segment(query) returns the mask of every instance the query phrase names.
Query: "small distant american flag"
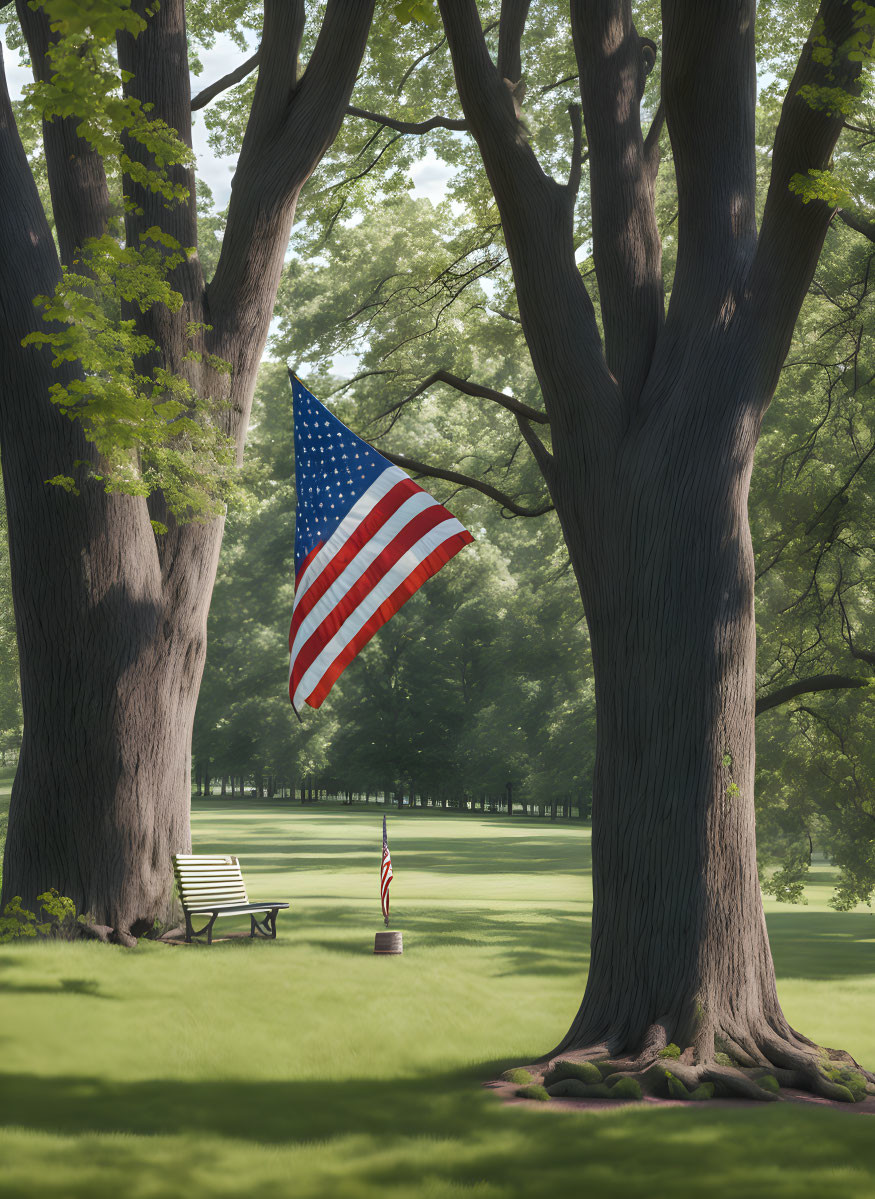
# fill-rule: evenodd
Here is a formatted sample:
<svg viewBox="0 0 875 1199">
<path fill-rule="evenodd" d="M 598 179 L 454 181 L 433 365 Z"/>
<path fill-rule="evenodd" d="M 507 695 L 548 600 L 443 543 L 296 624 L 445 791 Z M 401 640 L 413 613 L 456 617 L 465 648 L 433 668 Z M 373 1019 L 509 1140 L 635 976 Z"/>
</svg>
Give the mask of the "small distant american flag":
<svg viewBox="0 0 875 1199">
<path fill-rule="evenodd" d="M 356 436 L 305 389 L 292 372 L 297 504 L 295 552 L 296 584 L 289 640 L 290 654 L 289 695 L 296 712 L 303 702 L 318 709 L 342 671 L 383 624 L 433 575 L 472 539 L 471 534 L 444 508 L 405 473 Z"/>
<path fill-rule="evenodd" d="M 386 819 L 384 814 L 383 819 L 383 845 L 380 878 L 380 887 L 382 910 L 385 923 L 388 928 L 389 922 L 389 885 L 393 878 L 393 873 L 390 854 L 388 849 Z"/>
</svg>

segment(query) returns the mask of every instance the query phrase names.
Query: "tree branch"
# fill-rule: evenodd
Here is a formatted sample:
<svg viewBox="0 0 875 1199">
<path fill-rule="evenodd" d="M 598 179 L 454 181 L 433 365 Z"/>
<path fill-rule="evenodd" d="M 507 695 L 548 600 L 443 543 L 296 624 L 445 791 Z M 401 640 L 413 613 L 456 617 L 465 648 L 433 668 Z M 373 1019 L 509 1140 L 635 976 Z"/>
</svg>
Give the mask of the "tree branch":
<svg viewBox="0 0 875 1199">
<path fill-rule="evenodd" d="M 137 36 L 120 32 L 117 41 L 119 67 L 129 76 L 123 84 L 124 92 L 148 106 L 149 116 L 165 121 L 188 147 L 192 146 L 190 84 L 184 0 L 165 0 L 155 9 L 148 0 L 134 0 L 132 7 L 143 17 L 147 27 Z M 197 243 L 197 222 L 194 168 L 180 164 L 167 167 L 171 181 L 188 189 L 188 200 L 169 206 L 162 195 L 125 176 L 124 191 L 129 204 L 124 218 L 128 244 L 137 245 L 142 232 L 156 225 L 185 247 L 195 247 Z M 189 301 L 202 299 L 204 283 L 200 265 L 196 256 L 177 267 L 170 277 L 172 285 Z M 133 162 L 152 166 L 151 154 L 141 142 L 127 139 L 125 149 Z"/>
<path fill-rule="evenodd" d="M 756 700 L 755 715 L 759 716 L 764 712 L 788 702 L 799 695 L 839 689 L 863 688 L 872 685 L 872 679 L 829 674 L 798 680 Z"/>
<path fill-rule="evenodd" d="M 572 149 L 571 162 L 568 180 L 566 185 L 569 192 L 576 196 L 580 186 L 583 160 L 588 157 L 588 153 L 585 157 L 582 150 L 582 123 L 580 106 L 576 104 L 569 104 L 568 113 L 572 129 Z"/>
<path fill-rule="evenodd" d="M 573 222 L 575 198 L 568 188 L 546 176 L 532 150 L 524 123 L 520 120 L 511 91 L 491 59 L 482 30 L 475 0 L 439 0 L 461 102 L 470 130 L 476 139 L 498 208 L 516 284 L 521 320 L 550 417 L 553 405 L 560 425 L 571 427 L 570 409 L 582 406 L 579 427 L 593 444 L 608 434 L 619 437 L 621 425 L 617 388 L 604 360 L 594 310 L 574 258 Z"/>
<path fill-rule="evenodd" d="M 500 77 L 513 83 L 519 82 L 522 78 L 521 55 L 521 40 L 524 31 L 531 0 L 502 0 L 499 23 L 499 30 L 497 68 Z"/>
<path fill-rule="evenodd" d="M 196 111 L 206 106 L 220 94 L 243 80 L 258 66 L 261 53 L 260 49 L 233 70 L 210 85 L 201 90 L 191 101 L 191 110 Z"/>
<path fill-rule="evenodd" d="M 541 472 L 550 487 L 553 480 L 554 457 L 547 449 L 529 422 L 521 416 L 517 415 L 517 423 L 522 435 L 534 457 Z"/>
<path fill-rule="evenodd" d="M 655 180 L 658 171 L 660 156 L 660 139 L 665 120 L 665 109 L 661 98 L 644 141 L 644 157 L 648 169 Z"/>
<path fill-rule="evenodd" d="M 571 15 L 589 157 L 594 262 L 599 286 L 607 362 L 622 391 L 628 410 L 635 406 L 648 373 L 656 340 L 664 318 L 664 298 L 661 265 L 661 248 L 654 207 L 654 181 L 646 159 L 640 119 L 640 105 L 646 78 L 655 56 L 655 44 L 638 36 L 632 17 L 631 0 L 572 0 Z"/>
<path fill-rule="evenodd" d="M 103 160 L 76 132 L 80 118 L 68 117 L 42 122 L 44 152 L 53 212 L 62 262 L 69 267 L 86 239 L 100 236 L 105 232 L 110 212 L 110 200 Z M 33 10 L 25 0 L 19 0 L 17 8 L 19 18 L 27 43 L 35 79 L 42 81 L 49 77 L 49 67 L 46 54 L 55 36 L 50 33 L 48 18 L 44 9 Z"/>
<path fill-rule="evenodd" d="M 844 115 L 827 99 L 834 88 L 851 95 L 859 94 L 862 62 L 849 60 L 848 40 L 854 30 L 856 12 L 852 0 L 822 0 L 810 36 L 806 42 L 783 105 L 774 143 L 771 175 L 749 287 L 752 297 L 751 328 L 759 344 L 762 375 L 760 386 L 766 402 L 771 397 L 789 346 L 796 319 L 810 284 L 833 213 L 829 205 L 817 200 L 806 202 L 790 189 L 794 177 L 827 170 L 836 143 L 844 125 Z M 832 61 L 824 64 L 821 53 L 814 55 L 813 39 L 825 38 L 832 51 Z M 808 88 L 821 97 L 815 109 L 805 96 Z"/>
<path fill-rule="evenodd" d="M 457 131 L 466 131 L 469 127 L 465 120 L 436 116 L 420 122 L 406 121 L 378 114 L 353 106 L 349 106 L 346 111 L 348 115 L 372 121 L 402 133 L 413 134 L 423 134 L 436 128 L 440 128 Z"/>
<path fill-rule="evenodd" d="M 304 20 L 304 0 L 266 0 L 260 64 L 252 108 L 232 187 L 227 224 L 217 269 L 207 292 L 211 320 L 217 333 L 215 353 L 231 359 L 235 353 L 245 353 L 246 368 L 261 357 L 300 189 L 331 144 L 343 120 L 364 51 L 375 0 L 328 0 L 320 32 L 305 72 L 299 78 L 296 66 Z M 233 337 L 243 327 L 245 339 Z M 226 334 L 229 353 L 222 352 Z"/>
<path fill-rule="evenodd" d="M 549 424 L 549 419 L 546 414 L 504 393 L 462 378 L 443 370 L 437 370 L 418 386 L 398 406 L 405 404 L 417 397 L 437 382 L 442 382 L 469 396 L 490 399 L 506 408 L 517 416 L 536 423 Z"/>
<path fill-rule="evenodd" d="M 383 449 L 377 449 L 379 453 L 390 462 L 402 468 L 416 473 L 417 477 L 431 477 L 441 479 L 476 490 L 499 503 L 503 508 L 517 516 L 534 517 L 540 516 L 554 509 L 552 503 L 547 503 L 537 508 L 526 508 L 520 505 L 510 496 L 491 485 L 459 472 L 430 466 L 402 455 L 392 454 Z"/>
<path fill-rule="evenodd" d="M 875 242 L 875 221 L 868 220 L 858 214 L 850 213 L 843 209 L 838 209 L 836 214 L 843 223 L 850 228 L 866 237 L 870 241 Z"/>
<path fill-rule="evenodd" d="M 665 0 L 663 7 L 663 46 L 662 99 L 673 152 L 678 194 L 678 253 L 668 323 L 685 331 L 681 334 L 688 342 L 693 330 L 710 331 L 725 324 L 728 313 L 735 311 L 756 245 L 756 154 L 755 131 L 756 69 L 754 33 L 755 0 L 718 0 L 705 6 L 693 0 Z"/>
</svg>

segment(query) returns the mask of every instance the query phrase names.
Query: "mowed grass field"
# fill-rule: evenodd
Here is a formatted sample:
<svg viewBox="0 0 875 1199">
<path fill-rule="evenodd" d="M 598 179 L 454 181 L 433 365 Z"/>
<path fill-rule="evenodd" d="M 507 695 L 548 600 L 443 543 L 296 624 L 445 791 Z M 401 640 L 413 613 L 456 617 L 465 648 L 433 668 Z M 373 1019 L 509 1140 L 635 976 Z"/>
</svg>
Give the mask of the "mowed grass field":
<svg viewBox="0 0 875 1199">
<path fill-rule="evenodd" d="M 5 944 L 0 955 L 0 1196 L 82 1197 L 239 1196 L 279 1197 L 522 1196 L 760 1196 L 778 1199 L 875 1196 L 875 1118 L 849 1111 L 775 1104 L 729 1110 L 702 1104 L 658 1108 L 631 1106 L 593 1113 L 551 1110 L 549 1105 L 502 1106 L 480 1083 L 498 1069 L 539 1054 L 557 1043 L 577 1008 L 585 981 L 591 895 L 588 827 L 531 820 L 389 811 L 393 925 L 405 933 L 403 957 L 373 957 L 373 933 L 381 928 L 378 893 L 382 811 L 308 808 L 250 803 L 242 810 L 216 799 L 195 804 L 192 832 L 196 851 L 239 853 L 252 897 L 290 899 L 276 942 L 235 941 L 188 949 L 143 942 L 134 950 L 90 944 Z M 828 1044 L 844 1046 L 866 1063 L 875 1062 L 875 918 L 867 909 L 841 915 L 828 909 L 829 874 L 821 869 L 806 907 L 769 906 L 768 916 L 782 1000 L 793 1024 Z"/>
</svg>

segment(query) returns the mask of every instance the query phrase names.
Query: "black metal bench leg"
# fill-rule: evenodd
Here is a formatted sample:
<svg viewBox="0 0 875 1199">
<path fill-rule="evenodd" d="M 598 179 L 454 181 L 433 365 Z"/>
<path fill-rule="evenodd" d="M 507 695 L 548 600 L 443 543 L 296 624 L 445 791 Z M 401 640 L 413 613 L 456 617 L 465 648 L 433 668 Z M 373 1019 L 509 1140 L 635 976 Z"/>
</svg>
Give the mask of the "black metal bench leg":
<svg viewBox="0 0 875 1199">
<path fill-rule="evenodd" d="M 213 913 L 208 923 L 201 930 L 194 930 L 190 915 L 185 912 L 186 929 L 186 933 L 185 937 L 186 943 L 192 943 L 193 939 L 202 936 L 205 932 L 207 937 L 207 943 L 211 945 L 212 941 L 212 928 L 219 913 Z"/>
<path fill-rule="evenodd" d="M 257 919 L 255 914 L 251 914 L 251 927 L 250 938 L 264 937 L 266 939 L 276 939 L 276 918 L 278 909 L 273 909 L 267 912 L 261 922 Z"/>
</svg>

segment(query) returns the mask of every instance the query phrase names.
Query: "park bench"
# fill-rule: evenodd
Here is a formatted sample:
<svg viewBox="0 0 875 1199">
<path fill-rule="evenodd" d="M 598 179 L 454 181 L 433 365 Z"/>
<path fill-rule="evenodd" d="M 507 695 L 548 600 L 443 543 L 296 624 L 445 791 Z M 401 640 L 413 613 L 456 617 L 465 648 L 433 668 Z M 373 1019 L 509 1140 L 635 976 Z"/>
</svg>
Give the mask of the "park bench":
<svg viewBox="0 0 875 1199">
<path fill-rule="evenodd" d="M 249 902 L 238 858 L 233 856 L 178 854 L 173 856 L 174 872 L 185 919 L 185 941 L 190 944 L 193 937 L 199 937 L 206 933 L 207 943 L 211 945 L 213 924 L 219 916 L 249 914 L 251 921 L 250 937 L 276 938 L 276 918 L 278 910 L 289 908 L 289 903 L 275 901 L 256 903 Z M 193 928 L 193 916 L 210 916 L 208 923 L 198 931 Z M 256 913 L 266 913 L 262 920 L 257 920 Z"/>
</svg>

